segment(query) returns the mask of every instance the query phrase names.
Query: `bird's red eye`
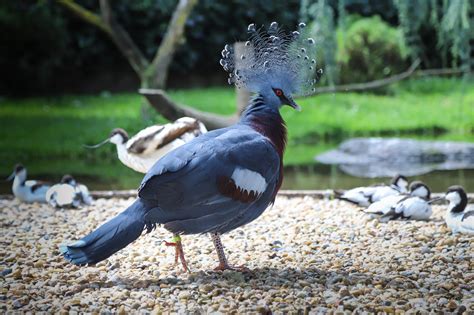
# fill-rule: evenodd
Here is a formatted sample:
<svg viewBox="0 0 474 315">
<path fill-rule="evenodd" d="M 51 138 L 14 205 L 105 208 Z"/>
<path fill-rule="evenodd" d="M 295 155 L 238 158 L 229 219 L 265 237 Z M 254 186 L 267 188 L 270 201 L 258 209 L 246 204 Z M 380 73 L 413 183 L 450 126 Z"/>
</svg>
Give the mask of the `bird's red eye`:
<svg viewBox="0 0 474 315">
<path fill-rule="evenodd" d="M 280 89 L 276 89 L 274 90 L 276 95 L 280 97 L 281 96 L 283 96 L 283 91 Z"/>
</svg>

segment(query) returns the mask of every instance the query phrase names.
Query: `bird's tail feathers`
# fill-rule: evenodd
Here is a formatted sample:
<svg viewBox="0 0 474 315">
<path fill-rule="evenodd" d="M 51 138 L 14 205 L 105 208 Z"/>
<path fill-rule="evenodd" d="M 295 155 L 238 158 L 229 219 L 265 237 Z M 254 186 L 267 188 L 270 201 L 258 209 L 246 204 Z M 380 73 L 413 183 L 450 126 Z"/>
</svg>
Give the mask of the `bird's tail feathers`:
<svg viewBox="0 0 474 315">
<path fill-rule="evenodd" d="M 60 246 L 60 251 L 66 259 L 72 263 L 77 265 L 94 264 L 105 259 L 134 241 L 140 236 L 145 228 L 149 233 L 156 225 L 147 223 L 145 217 L 147 212 L 146 206 L 138 199 L 124 211 L 89 234 L 76 242 L 69 244 Z"/>
</svg>

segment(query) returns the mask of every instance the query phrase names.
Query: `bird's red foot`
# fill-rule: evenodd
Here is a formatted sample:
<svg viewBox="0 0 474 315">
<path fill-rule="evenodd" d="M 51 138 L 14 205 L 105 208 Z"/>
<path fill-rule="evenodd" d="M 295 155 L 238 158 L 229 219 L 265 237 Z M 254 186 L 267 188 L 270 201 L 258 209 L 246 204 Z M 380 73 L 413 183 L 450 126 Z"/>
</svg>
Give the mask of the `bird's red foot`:
<svg viewBox="0 0 474 315">
<path fill-rule="evenodd" d="M 251 270 L 243 265 L 237 266 L 233 266 L 228 264 L 220 263 L 219 264 L 215 269 L 214 267 L 214 271 L 220 271 L 229 270 L 241 272 L 250 272 Z"/>
<path fill-rule="evenodd" d="M 170 246 L 175 247 L 175 261 L 174 265 L 177 266 L 180 260 L 184 272 L 190 272 L 190 270 L 188 266 L 184 255 L 184 251 L 182 245 L 181 239 L 179 235 L 177 235 L 173 237 L 173 242 L 169 242 L 165 241 L 164 240 L 165 246 Z"/>
</svg>

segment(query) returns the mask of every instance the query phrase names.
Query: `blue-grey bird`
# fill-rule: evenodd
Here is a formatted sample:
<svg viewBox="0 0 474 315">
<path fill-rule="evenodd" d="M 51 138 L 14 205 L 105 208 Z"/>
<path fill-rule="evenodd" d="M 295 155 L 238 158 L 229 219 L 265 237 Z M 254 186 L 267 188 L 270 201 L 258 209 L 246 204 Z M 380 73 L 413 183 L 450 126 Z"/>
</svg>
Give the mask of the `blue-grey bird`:
<svg viewBox="0 0 474 315">
<path fill-rule="evenodd" d="M 267 30 L 261 28 L 257 30 L 254 24 L 249 25 L 250 40 L 246 43 L 244 52 L 236 57 L 231 46 L 225 45 L 220 63 L 229 74 L 229 81 L 255 94 L 236 125 L 206 133 L 172 151 L 159 160 L 146 174 L 140 185 L 136 201 L 123 212 L 80 240 L 60 248 L 66 259 L 77 265 L 92 264 L 103 260 L 132 242 L 139 237 L 144 229 L 148 232 L 161 225 L 176 236 L 178 256 L 187 270 L 179 235 L 210 233 L 218 255 L 219 264 L 216 270 L 232 269 L 224 253 L 220 235 L 242 226 L 258 218 L 269 205 L 274 202 L 283 179 L 283 157 L 286 141 L 286 127 L 279 110 L 284 105 L 299 109 L 292 96 L 308 93 L 316 82 L 315 59 L 315 41 L 305 35 L 304 23 L 300 23 L 298 32 L 285 33 L 274 21 Z"/>
</svg>

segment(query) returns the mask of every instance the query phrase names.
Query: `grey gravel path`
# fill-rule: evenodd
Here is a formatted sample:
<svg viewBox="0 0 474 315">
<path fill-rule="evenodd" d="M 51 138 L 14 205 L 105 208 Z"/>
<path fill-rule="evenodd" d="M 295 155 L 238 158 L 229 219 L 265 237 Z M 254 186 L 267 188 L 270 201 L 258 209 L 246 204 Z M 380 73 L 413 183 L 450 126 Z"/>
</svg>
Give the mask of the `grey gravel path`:
<svg viewBox="0 0 474 315">
<path fill-rule="evenodd" d="M 206 235 L 183 237 L 184 247 L 192 272 L 186 275 L 173 266 L 174 251 L 162 244 L 162 240 L 169 240 L 171 235 L 161 228 L 142 237 L 129 247 L 96 266 L 79 268 L 66 263 L 59 255 L 57 248 L 62 241 L 77 239 L 126 207 L 133 199 L 99 199 L 91 206 L 76 210 L 54 210 L 45 205 L 25 205 L 13 200 L 0 200 L 0 312 L 7 311 L 85 312 L 142 313 L 215 313 L 325 313 L 331 310 L 350 312 L 356 310 L 373 312 L 402 313 L 410 310 L 474 313 L 474 236 L 458 235 L 452 236 L 443 222 L 444 206 L 435 206 L 433 219 L 428 222 L 391 222 L 384 224 L 368 218 L 355 207 L 342 202 L 298 197 L 294 198 L 278 197 L 275 205 L 269 209 L 256 221 L 223 237 L 223 241 L 231 263 L 244 264 L 253 271 L 248 273 L 230 272 L 218 273 L 210 271 L 217 263 L 210 239 Z"/>
</svg>

